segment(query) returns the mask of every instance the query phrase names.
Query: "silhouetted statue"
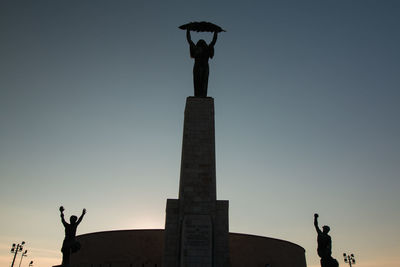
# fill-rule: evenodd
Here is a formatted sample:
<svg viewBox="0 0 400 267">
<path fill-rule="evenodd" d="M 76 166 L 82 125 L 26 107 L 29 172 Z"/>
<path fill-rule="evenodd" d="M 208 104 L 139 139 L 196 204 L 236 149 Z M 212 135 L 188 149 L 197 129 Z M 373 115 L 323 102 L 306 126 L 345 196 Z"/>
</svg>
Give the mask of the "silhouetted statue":
<svg viewBox="0 0 400 267">
<path fill-rule="evenodd" d="M 209 68 L 208 59 L 213 58 L 214 54 L 214 46 L 217 40 L 217 32 L 214 32 L 213 39 L 209 45 L 201 38 L 195 45 L 193 42 L 190 35 L 190 31 L 188 28 L 186 34 L 188 42 L 190 46 L 190 56 L 195 59 L 193 70 L 194 93 L 196 97 L 206 97 L 207 95 L 208 82 L 209 72 Z"/>
<path fill-rule="evenodd" d="M 314 225 L 316 230 L 318 234 L 317 240 L 318 246 L 317 250 L 318 254 L 321 259 L 321 267 L 338 267 L 339 265 L 336 259 L 332 258 L 331 253 L 332 255 L 332 243 L 331 238 L 328 234 L 329 230 L 330 232 L 330 227 L 326 225 L 322 227 L 323 230 L 321 231 L 318 225 L 318 214 L 314 214 Z"/>
<path fill-rule="evenodd" d="M 178 28 L 186 30 L 186 34 L 187 40 L 190 46 L 190 56 L 195 59 L 193 70 L 194 93 L 196 97 L 206 97 L 207 95 L 208 82 L 209 72 L 209 66 L 208 62 L 209 58 L 213 58 L 214 54 L 214 46 L 217 40 L 218 32 L 224 31 L 222 28 L 214 24 L 207 22 L 192 22 L 181 26 Z M 208 44 L 201 38 L 195 45 L 191 38 L 190 31 L 205 32 L 214 32 L 212 41 Z"/>
<path fill-rule="evenodd" d="M 63 257 L 62 262 L 62 266 L 69 266 L 69 264 L 70 254 L 78 251 L 81 247 L 79 242 L 75 240 L 77 228 L 80 223 L 82 220 L 86 212 L 86 209 L 83 209 L 82 213 L 79 219 L 74 215 L 70 217 L 70 222 L 69 224 L 65 221 L 64 216 L 64 210 L 63 206 L 59 207 L 62 224 L 64 225 L 65 229 L 65 237 L 63 242 L 61 252 L 62 250 Z"/>
</svg>

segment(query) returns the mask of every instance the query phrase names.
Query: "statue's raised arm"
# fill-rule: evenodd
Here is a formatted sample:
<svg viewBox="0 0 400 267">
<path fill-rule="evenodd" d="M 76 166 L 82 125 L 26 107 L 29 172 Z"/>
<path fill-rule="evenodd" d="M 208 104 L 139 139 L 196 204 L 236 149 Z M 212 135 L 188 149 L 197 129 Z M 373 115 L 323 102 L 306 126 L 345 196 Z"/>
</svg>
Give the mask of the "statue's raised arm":
<svg viewBox="0 0 400 267">
<path fill-rule="evenodd" d="M 192 40 L 191 37 L 190 31 L 188 28 L 186 31 L 186 37 L 188 42 L 190 46 L 194 46 L 195 45 Z"/>
<path fill-rule="evenodd" d="M 322 233 L 322 232 L 319 227 L 318 224 L 318 216 L 319 216 L 316 212 L 314 215 L 314 225 L 316 230 L 318 234 Z"/>
<path fill-rule="evenodd" d="M 68 224 L 65 220 L 64 215 L 63 211 L 64 213 L 64 207 L 62 206 L 61 205 L 59 209 L 60 213 L 61 221 L 65 228 Z"/>
<path fill-rule="evenodd" d="M 82 213 L 78 220 L 76 224 L 79 225 L 83 218 L 86 213 L 86 210 L 85 207 L 82 211 Z"/>
<path fill-rule="evenodd" d="M 213 38 L 210 44 L 210 46 L 212 46 L 213 47 L 216 43 L 218 35 L 218 32 L 214 32 Z"/>
</svg>

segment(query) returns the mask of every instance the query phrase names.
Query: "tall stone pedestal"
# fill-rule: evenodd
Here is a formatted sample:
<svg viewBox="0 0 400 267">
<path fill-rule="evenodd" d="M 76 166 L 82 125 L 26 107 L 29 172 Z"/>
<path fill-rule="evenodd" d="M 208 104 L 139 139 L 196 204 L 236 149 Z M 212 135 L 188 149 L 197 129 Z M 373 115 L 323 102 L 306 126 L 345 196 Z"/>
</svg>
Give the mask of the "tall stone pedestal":
<svg viewBox="0 0 400 267">
<path fill-rule="evenodd" d="M 186 103 L 184 122 L 180 181 L 179 194 L 179 199 L 168 199 L 166 210 L 165 239 L 163 263 L 163 267 L 229 267 L 229 237 L 228 214 L 228 201 L 216 201 L 215 147 L 214 106 L 213 98 L 188 97 Z"/>
</svg>

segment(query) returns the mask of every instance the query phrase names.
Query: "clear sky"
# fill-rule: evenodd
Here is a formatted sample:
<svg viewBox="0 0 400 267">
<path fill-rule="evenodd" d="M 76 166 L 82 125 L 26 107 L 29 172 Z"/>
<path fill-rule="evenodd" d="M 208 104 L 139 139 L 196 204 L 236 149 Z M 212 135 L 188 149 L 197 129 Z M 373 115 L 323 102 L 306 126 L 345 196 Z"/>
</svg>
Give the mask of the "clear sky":
<svg viewBox="0 0 400 267">
<path fill-rule="evenodd" d="M 11 244 L 25 240 L 29 255 L 23 262 L 24 267 L 33 259 L 36 267 L 46 267 L 60 263 L 63 228 L 59 220 L 58 206 L 65 205 L 67 216 L 80 213 L 82 208 L 87 208 L 87 214 L 77 234 L 117 229 L 164 228 L 166 198 L 177 198 L 179 177 L 184 105 L 186 97 L 193 94 L 192 65 L 184 32 L 176 27 L 188 22 L 204 20 L 214 22 L 228 31 L 219 35 L 214 59 L 210 60 L 209 95 L 215 98 L 218 199 L 228 199 L 230 203 L 230 231 L 267 236 L 291 241 L 305 248 L 308 266 L 318 266 L 313 214 L 320 213 L 320 225 L 330 225 L 333 242 L 333 255 L 343 265 L 342 252 L 355 253 L 358 267 L 400 267 L 400 119 L 400 34 L 400 1 L 385 0 L 285 1 L 254 1 L 76 0 L 20 1 L 2 0 L 0 8 L 0 266 L 9 266 L 12 259 Z M 213 34 L 193 34 L 193 39 L 204 38 L 209 42 Z"/>
</svg>

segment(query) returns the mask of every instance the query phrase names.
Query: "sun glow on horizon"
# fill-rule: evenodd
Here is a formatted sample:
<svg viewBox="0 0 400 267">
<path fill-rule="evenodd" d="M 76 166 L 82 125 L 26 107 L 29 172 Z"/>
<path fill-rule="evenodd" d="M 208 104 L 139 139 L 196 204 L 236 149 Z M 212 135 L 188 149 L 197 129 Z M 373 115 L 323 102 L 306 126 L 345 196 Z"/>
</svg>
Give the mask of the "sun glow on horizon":
<svg viewBox="0 0 400 267">
<path fill-rule="evenodd" d="M 164 229 L 164 221 L 160 221 L 160 218 L 159 218 L 153 216 L 145 215 L 138 218 L 136 217 L 131 219 L 131 220 L 121 223 L 120 227 L 124 229 Z"/>
</svg>

